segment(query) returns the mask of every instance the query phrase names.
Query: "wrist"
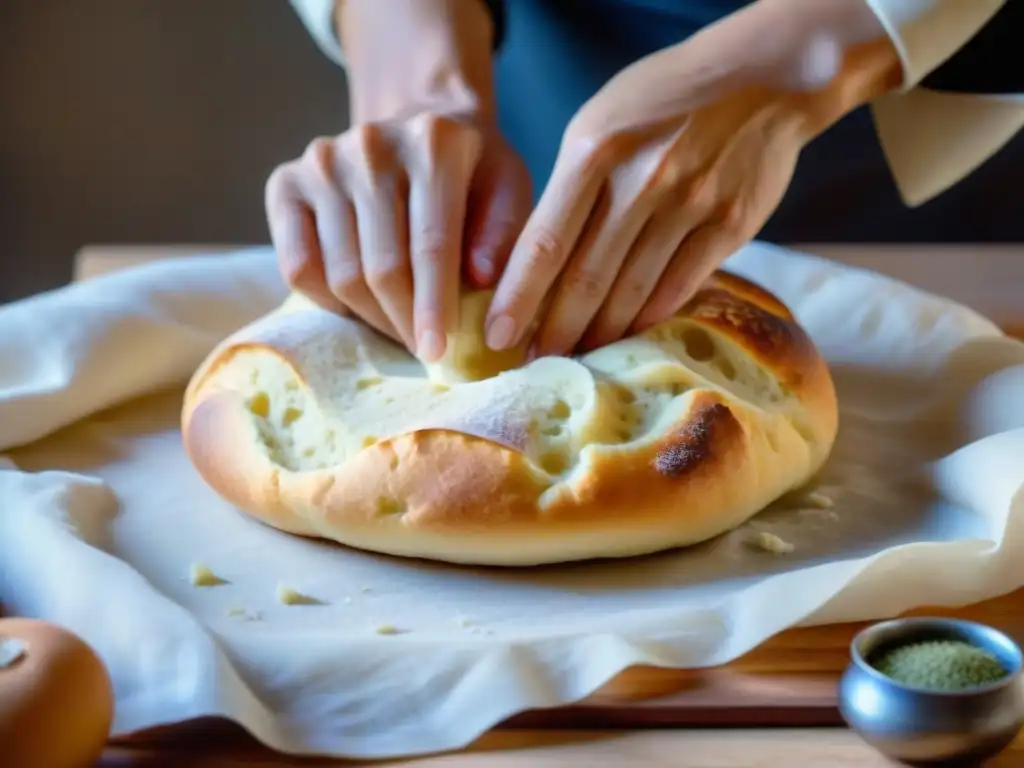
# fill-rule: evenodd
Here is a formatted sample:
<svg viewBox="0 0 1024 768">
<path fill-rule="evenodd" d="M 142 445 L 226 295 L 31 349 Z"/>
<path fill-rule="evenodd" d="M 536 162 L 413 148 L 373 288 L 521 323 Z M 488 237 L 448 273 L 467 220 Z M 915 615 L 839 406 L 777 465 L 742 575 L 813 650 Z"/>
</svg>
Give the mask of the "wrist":
<svg viewBox="0 0 1024 768">
<path fill-rule="evenodd" d="M 889 41 L 878 40 L 857 46 L 845 53 L 840 69 L 822 89 L 794 95 L 793 99 L 801 113 L 807 142 L 822 133 L 848 113 L 899 86 L 902 76 L 901 64 L 897 53 Z"/>
<path fill-rule="evenodd" d="M 495 121 L 492 64 L 494 26 L 485 4 L 478 0 L 339 0 L 335 10 L 336 29 L 347 59 L 351 121 L 355 124 L 399 119 L 424 112 L 464 115 L 489 125 Z"/>
<path fill-rule="evenodd" d="M 808 140 L 822 132 L 849 112 L 898 86 L 902 79 L 902 66 L 897 50 L 880 22 L 865 0 L 757 0 L 751 11 L 759 16 L 754 27 L 778 30 L 769 46 L 770 71 L 775 81 L 770 85 L 784 94 L 783 98 L 801 113 Z"/>
</svg>

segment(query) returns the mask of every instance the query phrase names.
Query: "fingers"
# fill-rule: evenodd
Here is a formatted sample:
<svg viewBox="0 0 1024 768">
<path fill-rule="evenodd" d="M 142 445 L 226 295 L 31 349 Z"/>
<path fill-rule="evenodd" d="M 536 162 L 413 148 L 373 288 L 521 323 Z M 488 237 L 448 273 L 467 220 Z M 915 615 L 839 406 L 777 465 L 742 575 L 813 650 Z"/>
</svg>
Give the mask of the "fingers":
<svg viewBox="0 0 1024 768">
<path fill-rule="evenodd" d="M 601 190 L 603 176 L 588 159 L 571 158 L 561 163 L 557 162 L 551 178 L 538 204 L 513 248 L 508 264 L 498 284 L 486 321 L 485 341 L 490 348 L 496 350 L 508 349 L 520 343 L 534 320 L 548 291 L 565 265 L 581 233 Z"/>
<path fill-rule="evenodd" d="M 396 340 L 403 341 L 402 336 L 383 310 L 367 284 L 361 261 L 355 210 L 349 199 L 337 199 L 329 209 L 318 207 L 317 219 L 323 257 L 325 280 L 333 295 L 376 329 Z"/>
<path fill-rule="evenodd" d="M 535 339 L 533 354 L 537 357 L 569 353 L 576 347 L 591 321 L 605 302 L 632 244 L 650 215 L 650 204 L 645 198 L 631 199 L 628 205 L 619 204 L 616 208 L 606 192 L 600 196 L 588 220 L 586 231 L 579 241 L 573 257 L 565 269 Z"/>
<path fill-rule="evenodd" d="M 713 221 L 696 228 L 678 248 L 652 294 L 629 330 L 637 332 L 663 321 L 675 315 L 693 296 L 723 261 L 739 249 L 746 239 L 730 222 Z"/>
<path fill-rule="evenodd" d="M 292 289 L 303 294 L 328 311 L 343 312 L 344 308 L 327 286 L 314 211 L 306 202 L 296 167 L 280 166 L 269 178 L 265 192 L 265 205 L 271 239 L 277 256 L 280 271 L 287 285 Z"/>
<path fill-rule="evenodd" d="M 378 307 L 378 312 L 386 318 L 403 344 L 411 349 L 414 344 L 412 325 L 412 278 L 408 260 L 408 230 L 405 198 L 406 180 L 389 135 L 375 126 L 357 126 L 344 134 L 337 140 L 339 172 L 348 190 L 357 224 L 355 228 L 360 258 L 361 281 L 366 287 L 366 301 Z M 362 311 L 359 316 L 369 319 Z"/>
<path fill-rule="evenodd" d="M 311 144 L 304 159 L 308 170 L 301 179 L 306 199 L 313 207 L 322 263 L 324 281 L 333 296 L 381 332 L 396 339 L 400 339 L 395 328 L 370 292 L 365 281 L 362 267 L 355 214 L 352 204 L 339 182 L 340 170 L 334 142 L 319 141 Z"/>
<path fill-rule="evenodd" d="M 686 191 L 677 191 L 661 204 L 658 211 L 649 219 L 633 243 L 628 256 L 600 310 L 587 329 L 578 347 L 585 352 L 616 341 L 625 335 L 651 296 L 684 239 L 705 220 L 714 203 L 713 182 L 707 179 L 690 184 Z"/>
<path fill-rule="evenodd" d="M 652 293 L 686 232 L 680 232 L 674 221 L 666 221 L 666 217 L 658 217 L 651 220 L 631 249 L 628 257 L 601 309 L 585 332 L 579 344 L 581 351 L 591 350 L 615 341 L 624 336 L 635 318 Z"/>
<path fill-rule="evenodd" d="M 445 353 L 447 331 L 455 329 L 458 321 L 462 244 L 470 181 L 479 156 L 480 140 L 475 129 L 450 119 L 426 116 L 415 121 L 407 141 L 407 159 L 410 170 L 409 203 L 409 237 L 414 293 L 414 335 L 417 354 L 426 361 L 436 361 Z"/>
<path fill-rule="evenodd" d="M 430 362 L 444 354 L 447 333 L 457 326 L 464 253 L 471 252 L 465 271 L 473 283 L 487 287 L 497 281 L 531 205 L 529 177 L 524 165 L 498 136 L 463 118 L 434 114 L 423 114 L 389 123 L 357 125 L 335 139 L 315 139 L 301 158 L 277 169 L 267 184 L 266 203 L 271 234 L 286 281 L 324 307 L 342 313 L 347 307 L 376 328 L 399 340 Z"/>
<path fill-rule="evenodd" d="M 529 174 L 524 164 L 511 153 L 498 156 L 496 160 L 478 165 L 471 185 L 463 242 L 465 276 L 468 283 L 479 290 L 493 288 L 505 268 L 516 240 L 529 216 L 532 204 L 531 185 Z"/>
</svg>

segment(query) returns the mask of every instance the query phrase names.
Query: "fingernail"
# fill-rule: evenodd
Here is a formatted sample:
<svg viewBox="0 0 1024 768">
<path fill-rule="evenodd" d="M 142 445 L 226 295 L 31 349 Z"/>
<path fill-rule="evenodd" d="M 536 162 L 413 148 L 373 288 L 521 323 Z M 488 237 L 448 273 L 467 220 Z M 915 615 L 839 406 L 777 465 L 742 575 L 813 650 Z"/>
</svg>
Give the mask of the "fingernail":
<svg viewBox="0 0 1024 768">
<path fill-rule="evenodd" d="M 433 362 L 443 356 L 444 352 L 444 341 L 439 333 L 432 330 L 428 330 L 420 335 L 417 347 L 417 356 L 428 362 Z"/>
<path fill-rule="evenodd" d="M 475 269 L 481 278 L 485 283 L 489 283 L 494 279 L 495 265 L 495 261 L 493 257 L 493 253 L 489 250 L 478 249 L 473 253 L 472 258 Z"/>
<path fill-rule="evenodd" d="M 506 349 L 513 345 L 515 333 L 515 323 L 510 317 L 502 315 L 497 317 L 488 324 L 485 335 L 485 341 L 490 349 L 497 351 Z"/>
</svg>

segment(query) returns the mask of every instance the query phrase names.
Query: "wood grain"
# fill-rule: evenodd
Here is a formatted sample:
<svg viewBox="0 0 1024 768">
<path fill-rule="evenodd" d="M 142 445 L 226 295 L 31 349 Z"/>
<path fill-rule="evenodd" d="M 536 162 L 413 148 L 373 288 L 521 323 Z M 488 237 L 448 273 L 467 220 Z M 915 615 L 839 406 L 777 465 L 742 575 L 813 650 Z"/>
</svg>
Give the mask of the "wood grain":
<svg viewBox="0 0 1024 768">
<path fill-rule="evenodd" d="M 780 634 L 747 655 L 722 667 L 699 671 L 635 667 L 621 674 L 584 702 L 574 706 L 520 715 L 457 755 L 382 763 L 386 765 L 446 766 L 561 765 L 577 760 L 601 766 L 628 759 L 631 764 L 657 756 L 652 765 L 694 766 L 843 765 L 889 765 L 844 728 L 792 728 L 839 724 L 835 695 L 837 678 L 847 663 L 849 642 L 864 623 L 791 629 Z M 314 765 L 371 765 L 367 762 L 302 761 L 278 755 L 259 745 L 236 726 L 224 721 L 208 720 L 145 733 L 113 742 L 109 758 L 140 765 L 159 758 L 200 765 L 199 759 L 217 760 L 216 765 Z M 993 600 L 957 609 L 919 609 L 907 615 L 956 616 L 990 624 L 1024 643 L 1024 588 Z M 1024 765 L 1024 738 L 1020 738 L 993 766 Z M 749 725 L 776 726 L 769 730 L 735 729 Z M 516 749 L 514 754 L 495 755 L 495 750 Z M 623 730 L 640 728 L 649 732 L 631 734 Z M 683 725 L 702 729 L 682 731 Z M 793 762 L 781 762 L 786 754 Z"/>
<path fill-rule="evenodd" d="M 587 731 L 495 731 L 468 748 L 457 753 L 402 760 L 377 762 L 290 758 L 249 747 L 208 744 L 199 750 L 139 750 L 111 748 L 99 765 L 103 768 L 144 768 L 188 766 L 192 768 L 283 768 L 287 766 L 370 766 L 420 768 L 632 768 L 636 766 L 667 768 L 892 768 L 896 764 L 880 755 L 848 730 L 836 728 L 806 729 L 775 728 L 771 729 Z M 1024 763 L 1024 740 L 1018 739 L 1008 749 L 986 764 L 984 768 L 1020 768 Z"/>
<path fill-rule="evenodd" d="M 580 765 L 725 766 L 740 768 L 759 766 L 883 766 L 892 765 L 847 730 L 835 727 L 792 728 L 839 724 L 835 681 L 848 660 L 848 645 L 861 623 L 787 630 L 733 663 L 710 670 L 671 670 L 642 667 L 627 670 L 579 705 L 521 714 L 459 753 L 383 763 L 289 758 L 265 749 L 234 724 L 216 720 L 189 723 L 143 733 L 113 742 L 103 760 L 103 766 L 187 765 L 192 766 L 381 765 L 457 768 Z M 944 279 L 951 288 L 959 281 L 955 264 L 971 262 L 971 306 L 999 318 L 1007 331 L 1024 337 L 1024 308 L 1015 302 L 1011 314 L 1004 296 L 1007 255 L 1024 256 L 1024 246 L 944 248 L 945 269 L 935 270 L 934 251 L 900 247 L 888 261 L 880 249 L 862 246 L 845 251 L 831 245 L 829 256 L 849 264 L 879 269 L 901 279 L 923 274 L 926 289 L 956 297 L 935 283 Z M 976 620 L 1002 629 L 1019 641 L 1024 641 L 1024 589 L 980 604 L 956 609 L 916 610 L 914 615 L 953 615 Z M 75 263 L 79 279 L 163 257 L 189 255 L 187 246 L 170 249 L 87 249 Z M 989 765 L 998 768 L 1024 765 L 1024 736 Z M 988 290 L 978 273 L 988 274 Z M 734 726 L 777 726 L 755 729 Z"/>
</svg>

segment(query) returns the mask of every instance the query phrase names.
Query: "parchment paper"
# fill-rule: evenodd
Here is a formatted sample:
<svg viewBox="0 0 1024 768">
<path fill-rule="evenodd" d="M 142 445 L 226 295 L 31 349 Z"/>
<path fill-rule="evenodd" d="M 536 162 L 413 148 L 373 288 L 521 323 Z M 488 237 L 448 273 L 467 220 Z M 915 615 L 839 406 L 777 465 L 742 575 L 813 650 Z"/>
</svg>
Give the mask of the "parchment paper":
<svg viewBox="0 0 1024 768">
<path fill-rule="evenodd" d="M 726 266 L 771 288 L 794 309 L 830 361 L 842 404 L 840 437 L 832 460 L 812 488 L 781 501 L 740 529 L 705 545 L 638 560 L 514 571 L 458 568 L 375 556 L 283 535 L 240 515 L 206 489 L 182 453 L 176 428 L 183 383 L 217 340 L 275 306 L 285 296 L 268 249 L 153 264 L 0 308 L 0 446 L 15 463 L 0 471 L 0 597 L 9 612 L 54 620 L 78 632 L 100 652 L 116 680 L 118 734 L 206 714 L 233 717 L 268 745 L 287 752 L 379 757 L 457 748 L 516 711 L 580 700 L 625 667 L 638 663 L 683 667 L 725 663 L 792 625 L 885 617 L 919 605 L 955 605 L 995 596 L 1024 582 L 1024 348 L 974 312 L 882 277 L 756 243 L 734 256 Z M 191 586 L 188 570 L 198 561 L 229 582 L 209 589 Z M 771 532 L 794 546 L 790 553 L 768 553 L 750 544 L 758 532 Z M 281 582 L 321 602 L 285 607 L 274 600 Z M 381 625 L 393 625 L 398 634 L 377 634 Z"/>
</svg>

